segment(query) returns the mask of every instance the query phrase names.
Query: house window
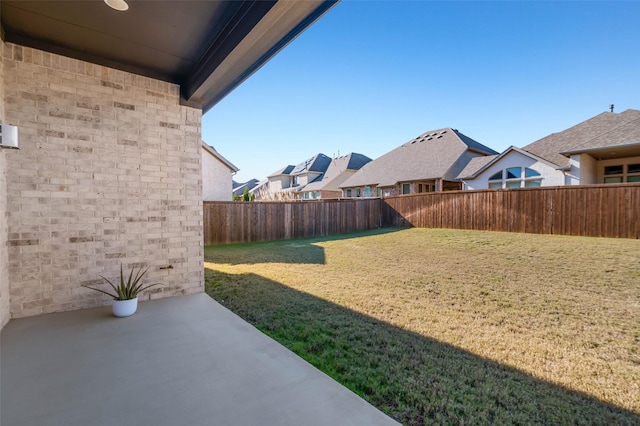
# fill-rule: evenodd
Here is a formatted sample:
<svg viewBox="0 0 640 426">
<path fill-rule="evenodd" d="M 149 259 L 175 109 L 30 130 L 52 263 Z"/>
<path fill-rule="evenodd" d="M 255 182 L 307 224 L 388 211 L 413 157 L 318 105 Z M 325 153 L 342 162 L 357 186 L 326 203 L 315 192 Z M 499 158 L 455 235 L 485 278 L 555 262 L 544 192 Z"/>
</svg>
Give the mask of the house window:
<svg viewBox="0 0 640 426">
<path fill-rule="evenodd" d="M 418 193 L 434 192 L 433 191 L 433 185 L 429 183 L 419 183 L 415 185 L 416 188 Z"/>
<path fill-rule="evenodd" d="M 612 166 L 606 166 L 604 169 L 604 175 L 622 175 L 623 173 L 623 166 L 621 165 L 616 165 Z"/>
<path fill-rule="evenodd" d="M 377 188 L 377 195 L 378 197 L 382 197 L 382 190 L 381 188 Z"/>
<path fill-rule="evenodd" d="M 365 197 L 369 197 L 371 196 L 371 192 L 370 187 L 365 187 L 364 190 L 364 195 Z"/>
<path fill-rule="evenodd" d="M 406 183 L 402 184 L 402 194 L 410 194 L 410 185 L 409 183 Z"/>
<path fill-rule="evenodd" d="M 488 182 L 488 187 L 493 189 L 502 188 L 541 187 L 542 178 L 540 173 L 532 169 L 523 167 L 512 167 L 500 171 L 489 177 Z"/>
<path fill-rule="evenodd" d="M 616 177 L 605 177 L 603 182 L 608 184 L 611 183 L 621 183 L 623 182 L 623 178 L 622 176 L 618 176 Z"/>
<path fill-rule="evenodd" d="M 522 175 L 522 171 L 520 167 L 515 167 L 511 168 L 507 168 L 506 171 L 506 179 L 520 179 Z"/>
<path fill-rule="evenodd" d="M 351 196 L 352 198 L 352 191 L 351 189 L 347 189 L 346 192 L 346 197 L 350 198 Z"/>
<path fill-rule="evenodd" d="M 629 174 L 636 173 L 640 173 L 640 164 L 629 164 L 628 167 L 627 173 Z"/>
<path fill-rule="evenodd" d="M 488 187 L 492 189 L 495 189 L 502 188 L 503 182 L 503 172 L 502 170 L 489 177 L 488 181 Z"/>
<path fill-rule="evenodd" d="M 623 183 L 623 165 L 613 165 L 611 166 L 604 166 L 604 184 L 619 183 Z"/>
<path fill-rule="evenodd" d="M 361 189 L 359 188 L 357 189 L 356 190 L 356 197 L 361 197 Z"/>
<path fill-rule="evenodd" d="M 640 182 L 640 164 L 630 164 L 626 166 L 626 171 L 625 166 L 621 165 L 605 166 L 604 171 L 604 183 L 619 183 L 628 182 L 632 183 L 636 182 Z"/>
<path fill-rule="evenodd" d="M 293 176 L 292 179 L 292 186 L 294 187 L 299 185 L 299 176 Z"/>
</svg>

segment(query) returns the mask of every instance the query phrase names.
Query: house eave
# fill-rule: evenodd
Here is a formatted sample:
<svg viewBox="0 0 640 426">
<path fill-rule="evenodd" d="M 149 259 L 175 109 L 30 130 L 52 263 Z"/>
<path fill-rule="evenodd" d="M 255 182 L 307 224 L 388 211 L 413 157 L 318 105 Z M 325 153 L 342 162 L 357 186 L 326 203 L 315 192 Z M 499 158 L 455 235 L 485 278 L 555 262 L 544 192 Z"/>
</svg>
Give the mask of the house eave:
<svg viewBox="0 0 640 426">
<path fill-rule="evenodd" d="M 234 174 L 238 172 L 239 168 L 237 167 L 218 152 L 212 147 L 203 141 L 202 146 L 206 151 L 228 167 Z"/>
<path fill-rule="evenodd" d="M 560 154 L 568 157 L 581 154 L 588 154 L 599 160 L 606 159 L 610 159 L 623 158 L 633 156 L 640 156 L 640 142 L 636 142 L 632 143 L 613 146 L 606 146 L 587 148 L 561 152 Z"/>
</svg>

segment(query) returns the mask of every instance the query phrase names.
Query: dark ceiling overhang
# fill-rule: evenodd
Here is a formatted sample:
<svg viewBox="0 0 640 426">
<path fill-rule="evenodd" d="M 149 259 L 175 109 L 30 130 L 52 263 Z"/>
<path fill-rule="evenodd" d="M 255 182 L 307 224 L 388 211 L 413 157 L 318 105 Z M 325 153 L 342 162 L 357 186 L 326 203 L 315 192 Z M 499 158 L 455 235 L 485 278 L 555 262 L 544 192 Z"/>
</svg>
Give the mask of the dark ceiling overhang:
<svg viewBox="0 0 640 426">
<path fill-rule="evenodd" d="M 177 0 L 169 1 L 129 0 L 129 11 L 121 12 L 111 9 L 101 0 L 71 1 L 46 1 L 0 0 L 0 18 L 2 38 L 6 41 L 181 85 L 182 104 L 201 108 L 206 112 L 336 4 L 338 0 L 314 0 L 296 1 L 270 0 L 236 1 L 232 0 L 204 1 Z"/>
</svg>

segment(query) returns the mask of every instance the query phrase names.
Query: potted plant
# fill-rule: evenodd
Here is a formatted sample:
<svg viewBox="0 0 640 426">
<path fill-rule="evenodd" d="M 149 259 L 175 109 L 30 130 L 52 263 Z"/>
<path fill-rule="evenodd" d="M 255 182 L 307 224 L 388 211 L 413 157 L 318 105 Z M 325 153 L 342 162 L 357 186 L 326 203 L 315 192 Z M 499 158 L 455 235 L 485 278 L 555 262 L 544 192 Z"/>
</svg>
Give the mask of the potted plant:
<svg viewBox="0 0 640 426">
<path fill-rule="evenodd" d="M 85 287 L 108 295 L 115 300 L 112 306 L 113 314 L 118 317 L 125 317 L 133 315 L 137 311 L 138 297 L 139 293 L 153 286 L 159 285 L 159 283 L 150 284 L 145 286 L 142 285 L 141 280 L 149 268 L 144 269 L 140 268 L 136 271 L 134 267 L 126 280 L 121 264 L 120 279 L 120 284 L 116 286 L 113 282 L 101 275 L 100 275 L 111 287 L 113 291 L 109 290 L 105 290 L 88 285 L 82 285 Z"/>
</svg>

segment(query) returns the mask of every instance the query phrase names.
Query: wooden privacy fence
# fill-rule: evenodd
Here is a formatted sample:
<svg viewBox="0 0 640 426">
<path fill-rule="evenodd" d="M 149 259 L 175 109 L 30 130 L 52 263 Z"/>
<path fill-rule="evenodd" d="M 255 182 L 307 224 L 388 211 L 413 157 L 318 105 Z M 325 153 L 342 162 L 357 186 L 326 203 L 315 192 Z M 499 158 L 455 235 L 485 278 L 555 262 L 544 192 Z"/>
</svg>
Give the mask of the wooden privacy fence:
<svg viewBox="0 0 640 426">
<path fill-rule="evenodd" d="M 385 198 L 382 207 L 382 226 L 407 226 L 433 228 L 452 228 L 496 231 L 605 237 L 640 238 L 640 185 L 636 184 L 602 185 L 531 188 L 507 190 L 462 191 L 413 195 Z"/>
<path fill-rule="evenodd" d="M 640 238 L 640 184 L 600 185 L 446 192 L 409 195 L 376 199 L 302 201 L 294 202 L 204 202 L 204 245 L 276 240 L 337 234 L 386 227 L 405 227 L 446 228 L 601 237 Z"/>
<path fill-rule="evenodd" d="M 204 202 L 204 245 L 277 240 L 338 234 L 378 228 L 381 226 L 381 199 L 360 199 L 358 200 L 328 200 L 288 202 Z"/>
</svg>

